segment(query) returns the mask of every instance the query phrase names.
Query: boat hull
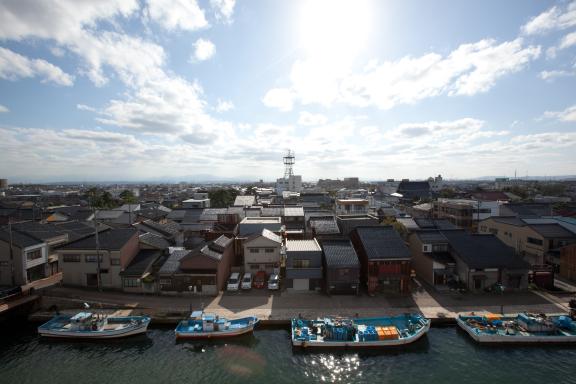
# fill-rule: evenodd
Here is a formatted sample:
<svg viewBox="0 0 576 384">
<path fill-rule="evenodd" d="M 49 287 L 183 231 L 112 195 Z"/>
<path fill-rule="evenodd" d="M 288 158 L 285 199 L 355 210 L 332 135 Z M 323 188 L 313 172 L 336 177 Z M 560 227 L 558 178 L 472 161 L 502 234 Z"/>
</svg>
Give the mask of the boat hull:
<svg viewBox="0 0 576 384">
<path fill-rule="evenodd" d="M 476 342 L 484 344 L 523 344 L 521 345 L 530 344 L 565 344 L 576 343 L 576 335 L 536 335 L 532 334 L 524 335 L 520 334 L 508 335 L 478 333 L 463 320 L 458 316 L 456 320 L 459 327 L 463 330 Z"/>
<path fill-rule="evenodd" d="M 38 334 L 43 337 L 58 339 L 77 339 L 90 340 L 123 338 L 146 333 L 150 322 L 150 317 L 140 317 L 139 320 L 140 320 L 139 324 L 131 325 L 118 329 L 93 330 L 73 331 L 64 329 L 52 328 L 46 327 L 50 322 L 38 328 Z"/>
<path fill-rule="evenodd" d="M 247 325 L 246 327 L 211 332 L 191 331 L 179 330 L 178 327 L 175 331 L 176 339 L 180 340 L 189 339 L 215 339 L 228 338 L 235 337 L 247 334 L 252 333 L 259 320 L 253 317 L 252 323 Z"/>
<path fill-rule="evenodd" d="M 337 348 L 344 349 L 367 348 L 379 348 L 394 347 L 406 345 L 413 343 L 420 339 L 425 335 L 426 335 L 430 328 L 430 322 L 428 319 L 425 325 L 412 335 L 411 336 L 397 339 L 388 340 L 360 341 L 356 340 L 352 341 L 326 340 L 319 341 L 313 340 L 298 340 L 294 334 L 294 329 L 292 329 L 292 343 L 293 347 L 302 348 L 320 348 L 333 349 Z"/>
</svg>

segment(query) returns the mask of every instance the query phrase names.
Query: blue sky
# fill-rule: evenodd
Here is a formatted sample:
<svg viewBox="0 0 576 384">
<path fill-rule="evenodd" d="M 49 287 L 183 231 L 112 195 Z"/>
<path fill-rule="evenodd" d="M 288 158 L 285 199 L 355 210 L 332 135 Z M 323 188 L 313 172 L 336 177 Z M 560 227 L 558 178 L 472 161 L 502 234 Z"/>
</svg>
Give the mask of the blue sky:
<svg viewBox="0 0 576 384">
<path fill-rule="evenodd" d="M 189 179 L 194 175 L 272 180 L 283 175 L 282 154 L 289 148 L 296 152 L 295 172 L 307 180 L 355 176 L 368 180 L 409 177 L 415 179 L 440 174 L 450 179 L 495 175 L 564 175 L 576 172 L 576 1 L 358 1 L 312 0 L 307 1 L 237 0 L 109 0 L 87 1 L 63 0 L 4 0 L 0 5 L 0 175 L 16 181 Z"/>
</svg>

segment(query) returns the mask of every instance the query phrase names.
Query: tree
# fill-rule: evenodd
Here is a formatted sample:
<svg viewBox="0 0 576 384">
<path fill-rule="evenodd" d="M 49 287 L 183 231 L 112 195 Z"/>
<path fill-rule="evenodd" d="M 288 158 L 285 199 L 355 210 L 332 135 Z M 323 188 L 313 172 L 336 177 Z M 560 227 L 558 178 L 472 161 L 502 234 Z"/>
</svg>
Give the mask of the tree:
<svg viewBox="0 0 576 384">
<path fill-rule="evenodd" d="M 251 186 L 247 187 L 246 192 L 245 190 L 245 195 L 256 195 L 256 187 L 254 186 Z"/>
<path fill-rule="evenodd" d="M 132 191 L 128 190 L 125 190 L 121 192 L 119 196 L 124 204 L 132 204 L 137 203 L 137 200 Z"/>
<path fill-rule="evenodd" d="M 97 209 L 108 209 L 113 208 L 117 205 L 111 194 L 109 192 L 100 190 L 100 189 L 94 187 L 89 189 L 86 194 L 88 198 L 90 206 Z"/>
<path fill-rule="evenodd" d="M 225 208 L 233 204 L 235 199 L 238 194 L 238 190 L 227 188 L 225 189 L 217 189 L 209 192 L 209 195 L 211 207 L 218 208 Z"/>
</svg>

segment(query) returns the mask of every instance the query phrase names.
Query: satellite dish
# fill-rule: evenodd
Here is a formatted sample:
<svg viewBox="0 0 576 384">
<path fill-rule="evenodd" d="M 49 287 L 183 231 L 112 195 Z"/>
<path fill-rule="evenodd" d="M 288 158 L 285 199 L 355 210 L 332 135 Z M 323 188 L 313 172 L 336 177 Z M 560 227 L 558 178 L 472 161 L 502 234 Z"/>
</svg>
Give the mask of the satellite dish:
<svg viewBox="0 0 576 384">
<path fill-rule="evenodd" d="M 85 309 L 89 309 L 90 308 L 89 304 L 85 303 L 84 304 Z"/>
</svg>

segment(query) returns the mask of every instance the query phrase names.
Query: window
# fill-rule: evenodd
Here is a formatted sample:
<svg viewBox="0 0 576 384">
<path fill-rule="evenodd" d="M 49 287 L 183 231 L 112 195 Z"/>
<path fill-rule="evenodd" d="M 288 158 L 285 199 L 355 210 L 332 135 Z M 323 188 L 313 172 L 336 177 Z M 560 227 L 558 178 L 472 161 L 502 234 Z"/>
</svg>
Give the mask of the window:
<svg viewBox="0 0 576 384">
<path fill-rule="evenodd" d="M 310 266 L 310 260 L 308 259 L 297 259 L 293 261 L 293 267 L 296 268 L 309 268 Z"/>
<path fill-rule="evenodd" d="M 85 262 L 89 263 L 93 262 L 97 262 L 97 255 L 85 255 Z M 103 260 L 103 255 L 99 255 L 100 262 L 104 261 Z"/>
<path fill-rule="evenodd" d="M 27 256 L 27 260 L 34 260 L 38 259 L 42 257 L 41 249 L 38 249 L 27 253 L 26 256 Z"/>
<path fill-rule="evenodd" d="M 110 264 L 113 265 L 120 265 L 120 259 L 115 258 L 111 258 L 110 260 Z"/>
<path fill-rule="evenodd" d="M 63 257 L 63 261 L 66 262 L 80 262 L 81 256 L 80 254 L 64 254 Z"/>
<path fill-rule="evenodd" d="M 160 284 L 162 288 L 167 288 L 172 286 L 172 280 L 170 279 L 160 279 Z"/>
<path fill-rule="evenodd" d="M 498 233 L 498 229 L 494 228 L 489 228 L 489 232 L 495 235 L 499 234 Z"/>
<path fill-rule="evenodd" d="M 542 240 L 529 237 L 527 237 L 527 242 L 531 244 L 538 245 L 542 246 L 543 245 L 543 241 Z"/>
<path fill-rule="evenodd" d="M 124 279 L 123 280 L 123 286 L 126 287 L 140 287 L 141 283 L 140 284 L 140 279 L 134 278 L 126 278 Z"/>
<path fill-rule="evenodd" d="M 265 251 L 265 253 L 272 253 L 274 252 L 274 248 L 266 248 Z"/>
<path fill-rule="evenodd" d="M 259 249 L 257 248 L 249 248 L 249 252 L 252 253 L 259 253 Z"/>
</svg>

